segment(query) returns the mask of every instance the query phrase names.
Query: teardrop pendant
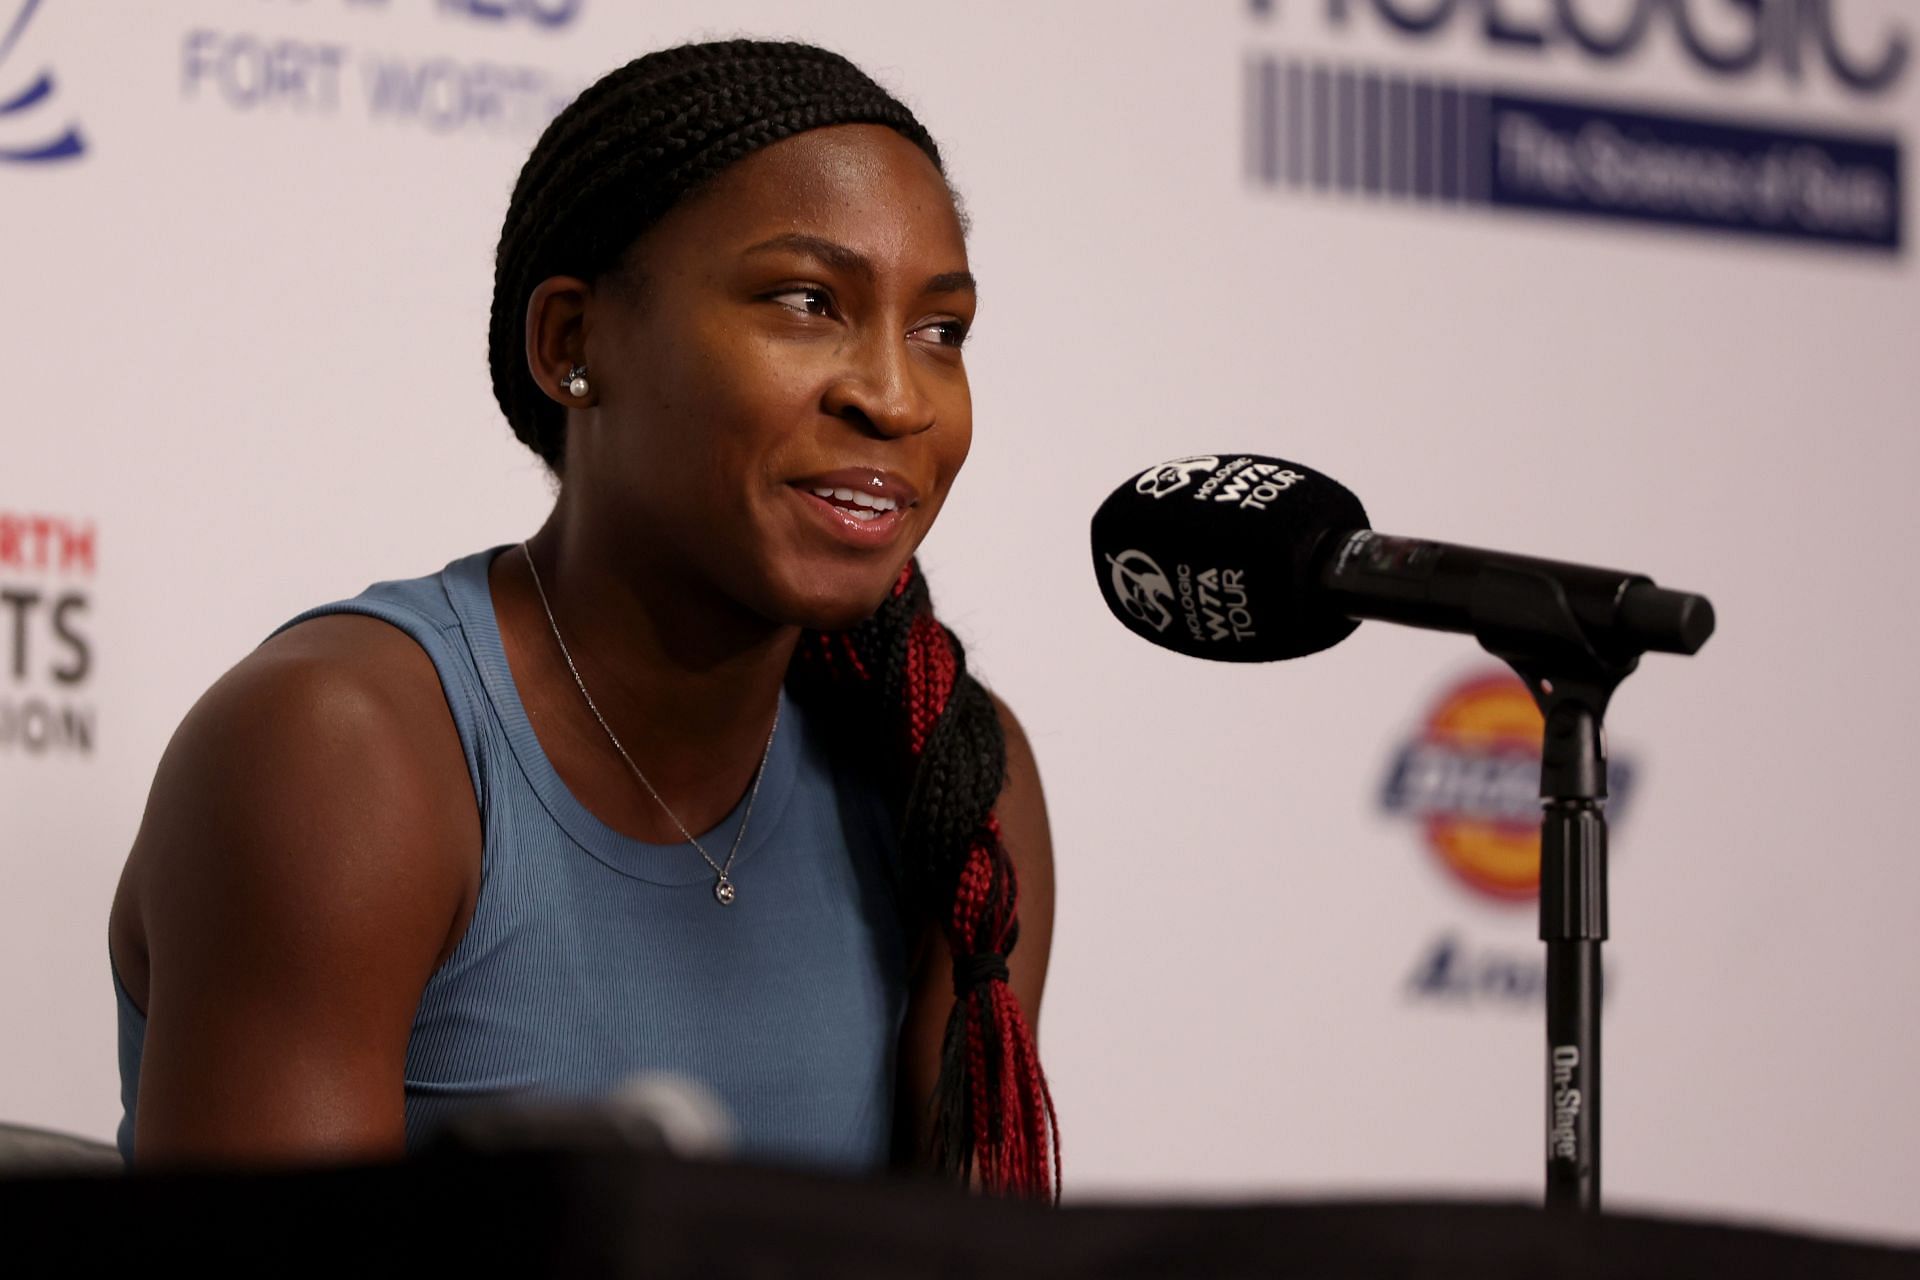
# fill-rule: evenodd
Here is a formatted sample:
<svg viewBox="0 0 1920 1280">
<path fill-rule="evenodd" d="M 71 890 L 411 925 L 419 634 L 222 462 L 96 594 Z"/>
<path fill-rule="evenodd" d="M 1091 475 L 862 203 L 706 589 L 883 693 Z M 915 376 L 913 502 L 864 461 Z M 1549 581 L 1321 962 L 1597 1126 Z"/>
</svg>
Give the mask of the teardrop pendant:
<svg viewBox="0 0 1920 1280">
<path fill-rule="evenodd" d="M 714 888 L 714 896 L 721 905 L 730 905 L 734 902 L 736 892 L 733 883 L 723 875 L 718 880 Z"/>
</svg>

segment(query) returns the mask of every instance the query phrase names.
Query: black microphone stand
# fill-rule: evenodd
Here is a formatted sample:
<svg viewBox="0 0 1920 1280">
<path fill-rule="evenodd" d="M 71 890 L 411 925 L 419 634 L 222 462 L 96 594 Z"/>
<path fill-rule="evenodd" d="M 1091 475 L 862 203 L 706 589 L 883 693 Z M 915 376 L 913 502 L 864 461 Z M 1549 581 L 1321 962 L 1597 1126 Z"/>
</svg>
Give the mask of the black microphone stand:
<svg viewBox="0 0 1920 1280">
<path fill-rule="evenodd" d="M 1485 570 L 1472 589 L 1476 639 L 1491 653 L 1507 662 L 1527 685 L 1545 718 L 1541 790 L 1543 805 L 1540 882 L 1540 936 L 1546 947 L 1547 1096 L 1546 1101 L 1546 1206 L 1596 1212 L 1600 1209 L 1601 945 L 1607 936 L 1607 826 L 1603 805 L 1607 795 L 1604 714 L 1613 691 L 1638 666 L 1639 652 L 1603 654 L 1588 640 L 1558 582 L 1548 575 L 1504 568 Z"/>
</svg>

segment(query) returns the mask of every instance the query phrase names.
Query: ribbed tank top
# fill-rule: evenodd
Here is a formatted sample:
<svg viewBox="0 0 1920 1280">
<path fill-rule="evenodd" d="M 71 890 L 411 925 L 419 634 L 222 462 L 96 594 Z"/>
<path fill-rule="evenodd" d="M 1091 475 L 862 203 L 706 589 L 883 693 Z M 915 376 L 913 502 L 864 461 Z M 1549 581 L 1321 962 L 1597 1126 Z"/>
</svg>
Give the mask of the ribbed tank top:
<svg viewBox="0 0 1920 1280">
<path fill-rule="evenodd" d="M 896 1048 L 906 1003 L 906 945 L 900 915 L 896 847 L 884 799 L 870 783 L 834 760 L 803 709 L 782 694 L 780 719 L 748 830 L 730 873 L 739 897 L 728 907 L 715 901 L 713 871 L 691 846 L 640 843 L 605 826 L 572 795 L 537 742 L 506 662 L 489 589 L 488 566 L 504 546 L 456 560 L 436 575 L 374 584 L 355 598 L 307 610 L 274 631 L 326 614 L 357 613 L 385 620 L 420 643 L 436 667 L 465 753 L 484 832 L 481 885 L 472 920 L 455 951 L 428 980 L 414 1018 L 405 1063 L 405 1126 L 411 1148 L 461 1105 L 509 1096 L 584 1097 L 604 1093 L 636 1073 L 668 1070 L 707 1085 L 731 1113 L 745 1158 L 844 1170 L 877 1169 L 889 1152 Z M 114 972 L 124 1113 L 117 1140 L 130 1161 L 145 1021 Z M 700 840 L 722 862 L 742 820 L 745 798 Z"/>
</svg>

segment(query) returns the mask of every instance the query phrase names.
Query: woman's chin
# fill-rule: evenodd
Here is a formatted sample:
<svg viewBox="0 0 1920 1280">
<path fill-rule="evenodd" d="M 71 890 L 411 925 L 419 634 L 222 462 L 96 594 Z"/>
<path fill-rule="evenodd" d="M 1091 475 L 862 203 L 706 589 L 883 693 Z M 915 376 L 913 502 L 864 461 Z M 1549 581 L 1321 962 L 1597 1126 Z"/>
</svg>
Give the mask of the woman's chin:
<svg viewBox="0 0 1920 1280">
<path fill-rule="evenodd" d="M 849 630 L 868 620 L 885 600 L 883 592 L 878 599 L 861 602 L 847 602 L 832 606 L 818 606 L 804 611 L 799 624 L 808 631 L 833 632 Z"/>
<path fill-rule="evenodd" d="M 788 619 L 807 630 L 831 632 L 851 629 L 870 618 L 888 598 L 898 575 L 894 572 L 876 580 L 872 574 L 852 575 L 836 575 L 804 585 L 792 594 L 792 607 L 787 612 Z"/>
</svg>

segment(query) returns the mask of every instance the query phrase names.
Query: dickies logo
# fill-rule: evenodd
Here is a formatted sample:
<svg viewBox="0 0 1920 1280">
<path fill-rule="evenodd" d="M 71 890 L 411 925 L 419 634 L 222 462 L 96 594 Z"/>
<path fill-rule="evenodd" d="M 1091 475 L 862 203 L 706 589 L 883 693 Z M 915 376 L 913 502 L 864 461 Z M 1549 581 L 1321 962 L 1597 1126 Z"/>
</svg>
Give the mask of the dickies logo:
<svg viewBox="0 0 1920 1280">
<path fill-rule="evenodd" d="M 1539 887 L 1541 801 L 1539 795 L 1543 718 L 1525 686 L 1508 671 L 1476 674 L 1451 685 L 1436 701 L 1415 734 L 1393 754 L 1381 794 L 1383 809 L 1416 820 L 1428 850 L 1452 876 L 1476 895 L 1507 903 L 1536 899 Z M 1616 756 L 1609 767 L 1609 817 L 1617 823 L 1629 790 L 1634 767 Z"/>
<path fill-rule="evenodd" d="M 37 70 L 21 49 L 22 38 L 41 0 L 18 0 L 0 32 L 0 162 L 26 164 L 71 160 L 83 154 L 86 146 L 77 125 L 64 117 L 55 99 L 56 84 L 52 71 L 40 66 Z M 0 16 L 6 13 L 8 6 L 0 1 Z"/>
</svg>

